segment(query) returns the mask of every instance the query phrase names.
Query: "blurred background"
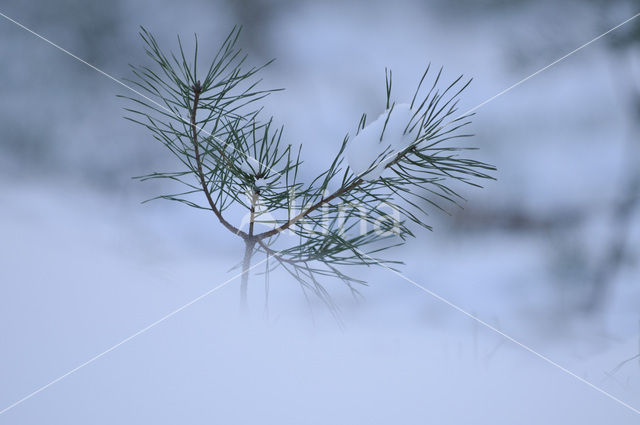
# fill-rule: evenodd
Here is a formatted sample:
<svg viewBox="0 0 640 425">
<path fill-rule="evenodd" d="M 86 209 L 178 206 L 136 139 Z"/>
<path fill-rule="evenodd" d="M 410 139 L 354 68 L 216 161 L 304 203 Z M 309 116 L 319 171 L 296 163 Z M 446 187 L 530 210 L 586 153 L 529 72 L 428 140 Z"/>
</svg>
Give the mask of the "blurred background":
<svg viewBox="0 0 640 425">
<path fill-rule="evenodd" d="M 240 313 L 237 280 L 0 416 L 0 424 L 74 423 L 315 423 L 638 423 L 639 415 L 382 268 L 350 270 L 369 282 L 361 300 L 354 300 L 339 282 L 325 282 L 343 311 L 340 326 L 317 300 L 307 302 L 294 281 L 284 275 L 271 276 L 267 298 L 263 276 L 252 276 L 250 313 Z M 497 179 L 481 190 L 463 187 L 464 209 L 450 208 L 450 215 L 431 209 L 433 232 L 419 231 L 416 239 L 391 253 L 408 277 L 629 404 L 640 409 L 640 201 L 640 20 L 634 20 L 477 110 L 473 125 L 475 157 L 498 166 Z M 0 346 L 0 410 L 233 276 L 243 245 L 206 213 L 163 201 L 140 205 L 141 201 L 163 193 L 160 183 L 139 183 L 130 177 L 175 168 L 174 158 L 148 134 L 122 118 L 126 89 L 0 16 Z M 384 109 L 384 67 L 393 69 L 395 96 L 409 99 L 428 62 L 443 68 L 447 80 L 465 74 L 475 80 L 464 95 L 461 110 L 469 110 L 640 11 L 638 0 L 538 1 L 512 0 L 301 1 L 195 0 L 32 1 L 2 0 L 0 11 L 119 80 L 132 77 L 127 64 L 147 63 L 138 34 L 140 24 L 152 32 L 166 50 L 177 48 L 176 34 L 187 40 L 198 33 L 202 58 L 214 53 L 234 24 L 244 25 L 240 42 L 255 63 L 278 59 L 264 72 L 264 87 L 286 87 L 266 100 L 266 110 L 284 125 L 287 142 L 302 145 L 308 178 L 323 169 L 346 133 L 354 130 L 363 111 L 375 117 Z"/>
</svg>

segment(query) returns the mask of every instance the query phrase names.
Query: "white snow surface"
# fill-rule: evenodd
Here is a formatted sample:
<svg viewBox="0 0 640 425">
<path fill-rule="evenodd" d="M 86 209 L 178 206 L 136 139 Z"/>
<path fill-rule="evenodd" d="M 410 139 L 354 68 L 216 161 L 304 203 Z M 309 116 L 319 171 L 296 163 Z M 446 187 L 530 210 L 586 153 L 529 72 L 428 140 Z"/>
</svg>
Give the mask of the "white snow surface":
<svg viewBox="0 0 640 425">
<path fill-rule="evenodd" d="M 268 183 L 266 179 L 264 178 L 259 178 L 255 180 L 254 185 L 257 190 L 261 190 L 265 188 L 266 187 Z"/>
<path fill-rule="evenodd" d="M 315 325 L 295 281 L 278 271 L 270 277 L 269 313 L 264 311 L 264 277 L 251 271 L 248 314 L 238 312 L 238 270 L 226 272 L 240 257 L 243 245 L 225 231 L 212 231 L 210 216 L 160 203 L 141 207 L 135 199 L 117 202 L 80 187 L 15 182 L 11 185 L 0 184 L 0 233 L 11 242 L 0 245 L 0 331 L 3 340 L 0 361 L 0 410 L 20 399 L 221 284 L 227 284 L 1 415 L 0 424 L 110 424 L 118 423 L 333 424 L 337 423 L 402 424 L 447 423 L 455 424 L 636 423 L 638 415 L 387 271 L 361 269 L 357 276 L 372 284 L 362 289 L 366 300 L 353 304 L 340 282 L 326 282 L 331 293 L 342 306 L 345 329 L 340 328 L 314 299 Z M 637 336 L 623 324 L 637 325 L 631 285 L 618 294 L 604 323 L 580 321 L 572 332 L 566 319 L 552 323 L 556 333 L 563 324 L 563 334 L 536 333 L 522 316 L 524 311 L 536 311 L 535 322 L 548 317 L 550 297 L 544 296 L 537 242 L 514 236 L 470 237 L 455 241 L 435 234 L 405 251 L 403 273 L 635 407 L 640 391 L 640 369 L 634 361 L 609 374 L 621 362 L 637 353 Z M 174 232 L 166 232 L 168 222 L 175 225 Z"/>
<path fill-rule="evenodd" d="M 238 150 L 234 147 L 233 143 L 228 143 L 225 147 L 225 151 L 228 156 L 233 157 L 238 157 L 239 164 L 239 168 L 244 172 L 251 175 L 256 175 L 260 171 L 261 163 L 257 159 L 250 155 L 245 154 Z"/>
<path fill-rule="evenodd" d="M 248 155 L 244 155 L 245 157 L 243 161 L 241 158 L 240 166 L 241 170 L 248 174 L 252 175 L 256 175 L 260 170 L 260 162 L 256 159 Z"/>
<path fill-rule="evenodd" d="M 248 314 L 238 312 L 238 278 L 1 415 L 0 425 L 150 423 L 156 425 L 183 423 L 266 424 L 523 424 L 638 424 L 637 414 L 382 268 L 361 268 L 356 275 L 371 284 L 361 289 L 365 299 L 354 304 L 331 280 L 328 289 L 343 309 L 343 330 L 313 300 L 315 317 L 309 312 L 297 283 L 280 271 L 270 275 L 269 313 L 264 312 L 264 277 L 251 271 Z M 163 202 L 138 205 L 142 197 L 67 185 L 49 173 L 30 182 L 9 172 L 9 165 L 33 175 L 32 165 L 2 154 L 0 161 L 0 362 L 0 410 L 22 398 L 236 275 L 242 242 L 212 221 L 210 214 Z M 369 3 L 300 2 L 300 7 L 288 7 L 267 25 L 280 62 L 265 80 L 304 96 L 273 96 L 278 119 L 288 124 L 290 140 L 304 140 L 315 130 L 314 142 L 305 145 L 307 166 L 325 170 L 325 140 L 339 141 L 365 102 L 381 100 L 379 70 L 391 63 L 398 74 L 398 94 L 413 90 L 427 58 L 476 78 L 463 100 L 471 108 L 548 61 L 545 54 L 514 68 L 513 47 L 544 53 L 514 37 L 513 29 L 544 35 L 558 24 L 528 13 L 524 20 L 505 14 L 482 21 L 475 10 L 456 9 L 456 19 L 445 19 L 419 2 Z M 582 280 L 556 277 L 548 270 L 565 248 L 600 247 L 606 240 L 587 223 L 582 236 L 542 232 L 536 235 L 499 231 L 447 233 L 445 216 L 432 233 L 423 233 L 390 256 L 406 263 L 401 269 L 408 277 L 638 409 L 640 402 L 640 362 L 620 363 L 638 353 L 638 268 L 630 267 L 613 283 L 610 303 L 595 317 L 576 315 L 568 307 L 584 287 Z M 605 205 L 618 194 L 626 108 L 611 85 L 611 65 L 600 42 L 482 108 L 473 126 L 481 156 L 498 166 L 498 182 L 469 192 L 469 209 L 481 203 L 520 206 L 535 214 L 553 213 L 559 207 Z M 77 74 L 68 72 L 69 58 L 6 25 L 9 72 L 18 96 L 5 109 L 8 118 L 28 113 L 32 123 L 47 122 L 52 108 L 39 108 L 30 101 L 35 96 L 57 106 L 52 129 L 57 138 L 45 160 L 62 168 L 122 166 L 123 157 L 140 158 L 140 132 L 118 124 L 122 110 L 112 102 L 113 83 L 87 74 L 93 90 L 66 90 L 78 87 Z M 176 32 L 224 35 L 229 13 L 203 13 L 203 3 L 123 2 L 124 28 L 140 25 L 141 16 L 153 26 L 172 42 Z M 581 37 L 597 30 L 582 18 L 562 28 Z M 142 171 L 136 167 L 117 172 L 129 188 L 128 174 Z M 52 78 L 72 79 L 72 85 L 51 84 Z M 631 241 L 640 241 L 637 216 Z M 381 18 L 394 31 L 380 31 Z M 66 112 L 81 109 L 82 119 Z M 171 19 L 178 12 L 188 18 Z"/>
<path fill-rule="evenodd" d="M 401 103 L 386 110 L 373 122 L 365 126 L 348 144 L 346 151 L 346 157 L 349 165 L 355 174 L 367 173 L 363 176 L 366 180 L 372 181 L 378 179 L 382 174 L 386 165 L 394 159 L 396 153 L 403 149 L 413 142 L 417 131 L 410 132 L 405 130 L 413 114 L 409 104 Z"/>
</svg>

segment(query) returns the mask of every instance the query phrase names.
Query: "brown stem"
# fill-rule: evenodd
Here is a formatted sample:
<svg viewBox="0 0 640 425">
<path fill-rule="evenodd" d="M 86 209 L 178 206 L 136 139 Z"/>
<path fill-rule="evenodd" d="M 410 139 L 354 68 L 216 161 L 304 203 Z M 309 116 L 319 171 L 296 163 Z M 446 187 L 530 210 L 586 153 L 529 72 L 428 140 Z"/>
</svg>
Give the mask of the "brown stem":
<svg viewBox="0 0 640 425">
<path fill-rule="evenodd" d="M 230 231 L 240 236 L 245 240 L 249 238 L 247 234 L 229 223 L 222 215 L 212 198 L 204 175 L 197 137 L 198 135 L 198 128 L 196 124 L 196 116 L 199 99 L 202 89 L 200 82 L 198 81 L 192 88 L 194 91 L 194 98 L 193 107 L 191 111 L 191 118 L 192 140 L 193 144 L 198 177 L 203 191 L 211 209 L 221 223 Z"/>
<path fill-rule="evenodd" d="M 256 240 L 253 235 L 256 205 L 258 194 L 253 192 L 251 200 L 249 231 L 248 237 L 245 240 L 245 250 L 242 267 L 241 290 L 241 305 L 245 310 L 247 307 L 248 279 L 251 260 L 253 253 L 253 249 L 256 243 Z"/>
<path fill-rule="evenodd" d="M 256 239 L 261 240 L 275 235 L 285 230 L 312 212 L 343 194 L 348 192 L 363 183 L 365 181 L 361 178 L 356 180 L 349 185 L 338 190 L 329 196 L 320 200 L 285 223 L 277 228 L 267 231 L 255 236 Z"/>
<path fill-rule="evenodd" d="M 245 251 L 242 266 L 241 291 L 241 304 L 242 308 L 247 309 L 247 303 L 248 280 L 252 254 L 255 243 L 255 239 L 245 239 Z"/>
<path fill-rule="evenodd" d="M 358 178 L 349 185 L 341 188 L 329 196 L 320 200 L 282 225 L 274 229 L 267 231 L 255 236 L 258 241 L 275 235 L 287 229 L 300 220 L 327 203 L 361 185 L 365 181 L 361 178 Z M 384 168 L 389 168 L 397 163 L 410 152 L 415 152 L 415 146 L 405 152 L 402 152 L 395 158 L 387 164 Z"/>
<path fill-rule="evenodd" d="M 254 232 L 255 213 L 257 198 L 258 198 L 258 194 L 254 191 L 252 194 L 250 212 L 249 234 L 249 235 L 253 240 Z"/>
</svg>

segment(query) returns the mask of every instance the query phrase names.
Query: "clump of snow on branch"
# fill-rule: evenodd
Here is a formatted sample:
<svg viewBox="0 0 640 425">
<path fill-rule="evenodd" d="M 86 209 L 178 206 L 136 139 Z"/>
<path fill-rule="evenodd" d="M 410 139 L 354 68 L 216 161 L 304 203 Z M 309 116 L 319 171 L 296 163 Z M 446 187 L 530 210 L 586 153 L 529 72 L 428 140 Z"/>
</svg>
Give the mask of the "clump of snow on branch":
<svg viewBox="0 0 640 425">
<path fill-rule="evenodd" d="M 228 143 L 225 147 L 225 152 L 229 157 L 240 156 L 238 165 L 241 170 L 245 173 L 254 176 L 259 175 L 261 163 L 255 158 L 247 154 L 245 154 L 239 151 L 234 147 L 233 143 Z"/>
<path fill-rule="evenodd" d="M 255 190 L 259 191 L 267 187 L 268 183 L 266 179 L 262 178 L 257 178 L 254 183 Z"/>
<path fill-rule="evenodd" d="M 248 174 L 255 176 L 259 174 L 260 168 L 260 162 L 256 159 L 248 155 L 246 155 L 245 159 L 240 162 L 240 167 L 242 171 Z"/>
<path fill-rule="evenodd" d="M 416 130 L 410 132 L 412 125 L 408 126 L 414 114 L 409 104 L 396 104 L 388 109 L 375 120 L 359 132 L 348 144 L 346 150 L 346 158 L 350 167 L 354 173 L 369 181 L 378 179 L 388 164 L 395 159 L 397 153 L 404 149 L 416 140 Z"/>
</svg>

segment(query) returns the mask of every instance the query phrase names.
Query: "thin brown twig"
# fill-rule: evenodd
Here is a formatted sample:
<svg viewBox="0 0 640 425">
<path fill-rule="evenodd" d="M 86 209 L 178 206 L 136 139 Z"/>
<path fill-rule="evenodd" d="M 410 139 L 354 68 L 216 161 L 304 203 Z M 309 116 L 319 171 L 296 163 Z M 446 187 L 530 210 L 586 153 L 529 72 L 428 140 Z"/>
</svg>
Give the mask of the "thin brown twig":
<svg viewBox="0 0 640 425">
<path fill-rule="evenodd" d="M 255 236 L 258 241 L 275 235 L 287 229 L 312 212 L 344 194 L 349 192 L 364 183 L 366 181 L 361 177 L 360 177 L 347 186 L 340 188 L 332 194 L 327 197 L 323 198 L 282 225 L 274 229 L 267 231 Z M 398 162 L 409 153 L 415 152 L 415 145 L 424 139 L 415 140 L 413 147 L 399 153 L 393 160 L 386 164 L 384 168 L 390 168 Z"/>
<path fill-rule="evenodd" d="M 258 193 L 257 195 L 256 191 L 252 191 L 251 200 L 250 214 L 249 231 L 249 236 L 253 239 L 254 231 L 255 216 L 257 197 L 258 199 Z"/>
<path fill-rule="evenodd" d="M 192 88 L 194 91 L 194 98 L 193 107 L 191 111 L 191 117 L 192 139 L 193 144 L 198 177 L 203 191 L 211 209 L 221 223 L 229 230 L 247 240 L 249 235 L 229 223 L 222 215 L 212 198 L 204 175 L 197 136 L 198 136 L 198 128 L 196 122 L 196 116 L 199 99 L 202 89 L 200 82 L 199 80 Z"/>
<path fill-rule="evenodd" d="M 278 227 L 255 236 L 258 241 L 275 235 L 287 229 L 298 221 L 317 209 L 338 197 L 352 190 L 364 182 L 363 178 L 359 178 L 349 185 L 339 189 L 329 196 L 320 200 L 285 223 Z"/>
</svg>

